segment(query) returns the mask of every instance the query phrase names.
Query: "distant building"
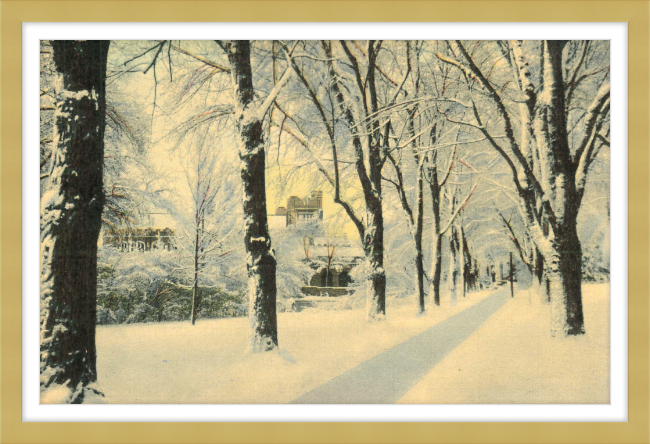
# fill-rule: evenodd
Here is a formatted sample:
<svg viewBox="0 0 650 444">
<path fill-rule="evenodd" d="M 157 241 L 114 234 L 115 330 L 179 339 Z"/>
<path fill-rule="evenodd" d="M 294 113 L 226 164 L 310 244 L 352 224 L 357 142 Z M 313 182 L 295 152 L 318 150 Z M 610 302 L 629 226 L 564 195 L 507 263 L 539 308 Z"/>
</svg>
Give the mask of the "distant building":
<svg viewBox="0 0 650 444">
<path fill-rule="evenodd" d="M 322 198 L 323 194 L 322 191 L 313 191 L 310 197 L 306 197 L 303 199 L 293 196 L 289 197 L 286 210 L 287 226 L 296 224 L 305 221 L 316 219 L 322 220 L 323 218 Z"/>
<path fill-rule="evenodd" d="M 294 196 L 288 198 L 286 207 L 278 207 L 274 215 L 268 215 L 269 222 L 269 226 L 274 227 L 280 226 L 282 220 L 284 220 L 284 226 L 288 226 L 316 219 L 323 220 L 323 204 L 322 199 L 323 195 L 322 191 L 313 191 L 309 197 L 301 198 Z"/>
<path fill-rule="evenodd" d="M 102 238 L 104 246 L 112 246 L 124 252 L 162 250 L 170 250 L 174 249 L 173 242 L 174 234 L 174 230 L 167 228 L 140 228 L 130 227 L 132 228 L 112 229 L 105 230 Z"/>
</svg>

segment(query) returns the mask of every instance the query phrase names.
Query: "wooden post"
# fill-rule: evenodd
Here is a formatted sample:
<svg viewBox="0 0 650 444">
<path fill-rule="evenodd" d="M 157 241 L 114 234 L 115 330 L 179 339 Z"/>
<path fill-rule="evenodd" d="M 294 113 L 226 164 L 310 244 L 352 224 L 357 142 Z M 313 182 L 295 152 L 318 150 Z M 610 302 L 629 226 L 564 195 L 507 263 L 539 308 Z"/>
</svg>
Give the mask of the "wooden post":
<svg viewBox="0 0 650 444">
<path fill-rule="evenodd" d="M 510 271 L 509 275 L 510 281 L 511 297 L 514 298 L 514 286 L 513 282 L 514 278 L 514 271 L 513 258 L 513 254 L 514 253 L 510 252 Z"/>
</svg>

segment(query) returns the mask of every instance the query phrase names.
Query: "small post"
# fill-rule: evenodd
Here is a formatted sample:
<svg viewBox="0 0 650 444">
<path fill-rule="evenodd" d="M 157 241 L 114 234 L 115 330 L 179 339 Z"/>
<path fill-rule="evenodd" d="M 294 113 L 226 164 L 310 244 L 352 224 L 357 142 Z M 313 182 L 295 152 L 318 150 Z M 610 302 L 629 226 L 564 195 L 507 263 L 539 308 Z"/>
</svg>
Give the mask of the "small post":
<svg viewBox="0 0 650 444">
<path fill-rule="evenodd" d="M 513 252 L 510 252 L 510 271 L 509 275 L 510 281 L 511 297 L 514 298 L 514 283 L 513 285 L 514 275 L 513 256 Z"/>
</svg>

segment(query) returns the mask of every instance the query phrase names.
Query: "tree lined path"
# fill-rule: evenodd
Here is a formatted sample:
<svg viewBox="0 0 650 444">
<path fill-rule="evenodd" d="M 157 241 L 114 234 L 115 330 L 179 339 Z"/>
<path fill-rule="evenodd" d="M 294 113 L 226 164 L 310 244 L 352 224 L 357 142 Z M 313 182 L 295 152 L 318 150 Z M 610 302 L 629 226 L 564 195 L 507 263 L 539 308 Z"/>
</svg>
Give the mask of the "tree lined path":
<svg viewBox="0 0 650 444">
<path fill-rule="evenodd" d="M 393 404 L 399 400 L 439 362 L 473 333 L 481 325 L 510 299 L 509 289 L 505 288 L 455 315 L 437 324 L 420 334 L 409 339 L 329 381 L 294 400 L 291 404 Z"/>
</svg>

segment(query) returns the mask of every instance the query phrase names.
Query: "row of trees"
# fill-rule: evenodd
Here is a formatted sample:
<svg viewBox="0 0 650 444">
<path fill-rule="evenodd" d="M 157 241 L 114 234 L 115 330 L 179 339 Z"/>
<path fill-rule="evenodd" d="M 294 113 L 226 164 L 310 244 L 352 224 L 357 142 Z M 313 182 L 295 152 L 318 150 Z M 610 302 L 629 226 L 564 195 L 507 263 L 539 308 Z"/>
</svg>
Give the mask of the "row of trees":
<svg viewBox="0 0 650 444">
<path fill-rule="evenodd" d="M 172 83 L 175 68 L 183 66 L 186 77 L 178 107 L 212 91 L 203 108 L 168 135 L 180 140 L 209 128 L 216 123 L 220 136 L 238 146 L 243 203 L 241 212 L 251 318 L 251 351 L 261 352 L 277 348 L 277 265 L 267 221 L 267 158 L 271 140 L 277 140 L 278 151 L 292 151 L 308 159 L 331 189 L 331 194 L 357 232 L 367 261 L 367 317 L 372 321 L 386 316 L 385 222 L 388 200 L 397 199 L 410 232 L 419 312 L 425 311 L 426 281 L 435 306 L 440 304 L 443 240 L 447 234 L 451 259 L 447 282 L 452 297 L 472 279 L 478 266 L 469 253 L 468 231 L 475 237 L 485 236 L 497 217 L 477 218 L 488 209 L 515 210 L 521 227 L 510 217 L 501 219 L 517 251 L 536 274 L 538 284 L 548 282 L 553 317 L 552 332 L 559 336 L 585 333 L 581 295 L 581 247 L 578 235 L 578 215 L 592 166 L 603 146 L 609 146 L 609 56 L 607 42 L 555 41 L 401 41 L 188 42 L 159 41 L 125 61 L 123 75 L 139 62 L 155 76 L 152 116 L 156 115 L 160 68 L 167 68 Z M 103 183 L 105 172 L 104 134 L 107 120 L 131 133 L 118 113 L 107 108 L 106 93 L 108 42 L 52 41 L 54 124 L 41 211 L 41 388 L 59 384 L 71 388 L 70 402 L 82 402 L 96 377 L 94 336 L 97 284 L 97 240 L 102 222 L 112 223 L 105 215 L 112 212 L 121 223 L 128 216 L 113 206 L 106 211 L 107 196 L 118 202 L 126 196 L 114 187 L 108 194 Z M 197 318 L 200 276 L 208 254 L 215 252 L 228 230 L 206 225 L 228 174 L 217 171 L 228 153 L 205 146 L 205 136 L 194 143 L 197 162 L 183 166 L 192 197 L 193 218 L 188 233 L 192 236 L 194 283 L 192 322 Z M 431 269 L 427 274 L 423 242 L 427 216 L 430 220 Z M 217 78 L 230 87 L 211 91 L 211 82 Z M 425 207 L 426 187 L 431 205 L 430 217 Z M 396 192 L 390 197 L 382 185 L 387 184 Z M 469 202 L 477 202 L 471 216 Z"/>
</svg>

